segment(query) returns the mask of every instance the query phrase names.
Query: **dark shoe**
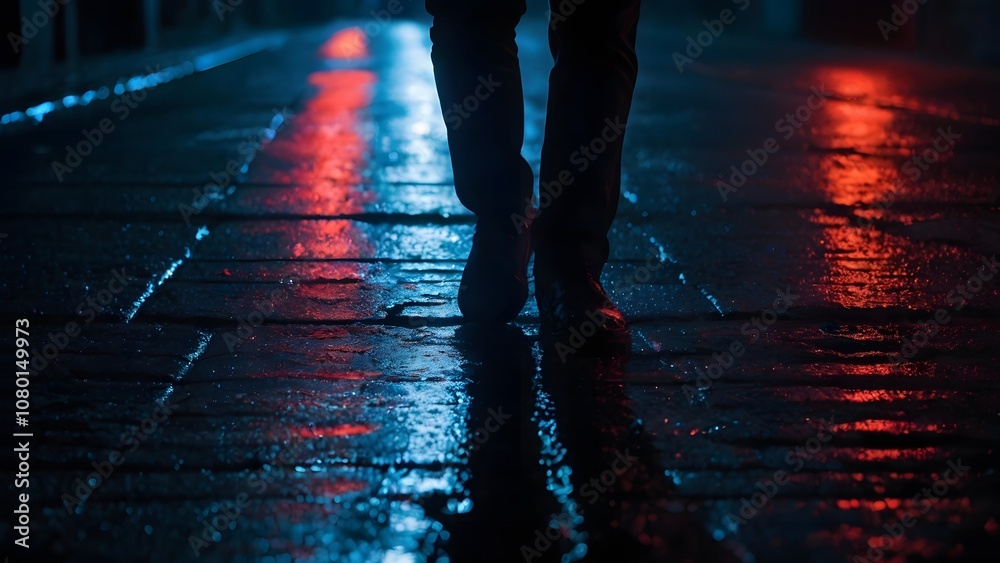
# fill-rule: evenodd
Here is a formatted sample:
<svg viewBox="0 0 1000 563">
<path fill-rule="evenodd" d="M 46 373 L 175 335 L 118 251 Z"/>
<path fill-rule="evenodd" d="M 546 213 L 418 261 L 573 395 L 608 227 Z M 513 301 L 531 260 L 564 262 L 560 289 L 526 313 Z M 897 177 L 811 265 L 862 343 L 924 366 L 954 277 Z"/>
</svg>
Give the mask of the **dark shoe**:
<svg viewBox="0 0 1000 563">
<path fill-rule="evenodd" d="M 472 322 L 503 323 L 515 319 L 524 306 L 528 297 L 527 266 L 531 251 L 529 230 L 525 224 L 516 229 L 511 223 L 489 224 L 481 220 L 477 225 L 471 252 L 464 271 L 458 294 L 458 305 L 465 318 Z"/>
<path fill-rule="evenodd" d="M 543 344 L 556 346 L 563 362 L 568 354 L 580 351 L 590 353 L 627 353 L 631 346 L 629 329 L 624 317 L 589 268 L 584 267 L 544 272 L 546 268 L 543 264 L 540 269 L 536 256 L 536 296 L 541 322 L 540 334 Z"/>
</svg>

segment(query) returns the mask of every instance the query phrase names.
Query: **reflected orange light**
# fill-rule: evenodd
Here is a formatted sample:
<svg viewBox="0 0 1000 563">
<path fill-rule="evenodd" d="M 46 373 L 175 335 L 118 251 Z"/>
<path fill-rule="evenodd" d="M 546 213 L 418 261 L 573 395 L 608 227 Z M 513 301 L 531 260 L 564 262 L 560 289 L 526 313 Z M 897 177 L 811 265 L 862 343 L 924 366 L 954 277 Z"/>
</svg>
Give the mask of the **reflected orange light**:
<svg viewBox="0 0 1000 563">
<path fill-rule="evenodd" d="M 843 391 L 839 399 L 854 403 L 866 403 L 899 401 L 903 400 L 916 401 L 923 401 L 935 399 L 944 400 L 954 397 L 957 393 L 934 390 L 902 390 L 874 389 L 876 390 Z"/>
<path fill-rule="evenodd" d="M 264 149 L 257 164 L 255 182 L 280 186 L 265 198 L 264 205 L 288 208 L 317 219 L 263 224 L 259 228 L 288 255 L 296 259 L 295 273 L 312 282 L 309 271 L 320 273 L 313 261 L 332 259 L 365 259 L 371 256 L 374 246 L 355 222 L 343 219 L 331 220 L 330 216 L 358 214 L 373 197 L 373 193 L 363 188 L 368 169 L 371 149 L 369 139 L 370 107 L 376 81 L 374 73 L 368 70 L 344 68 L 316 71 L 307 78 L 313 94 L 295 114 L 288 127 L 274 138 Z M 296 285 L 295 293 L 316 310 L 302 312 L 314 318 L 330 318 L 337 313 L 330 305 L 339 303 L 366 304 L 360 293 L 360 283 L 306 284 Z M 350 44 L 358 39 L 357 30 L 342 30 L 323 45 L 323 51 Z M 335 276 L 359 281 L 366 276 L 357 263 L 349 265 L 357 272 L 353 275 L 341 271 Z M 373 313 L 362 309 L 353 311 L 362 317 Z M 332 270 L 321 274 L 325 279 L 333 274 Z"/>
<path fill-rule="evenodd" d="M 373 393 L 370 405 L 383 404 L 381 391 L 363 390 L 363 381 L 385 376 L 365 362 L 355 362 L 374 340 L 367 329 L 354 327 L 346 331 L 323 323 L 347 312 L 349 319 L 373 317 L 379 310 L 378 294 L 364 283 L 375 267 L 354 260 L 373 257 L 375 245 L 371 230 L 346 215 L 369 211 L 377 197 L 373 190 L 372 139 L 375 128 L 370 109 L 377 75 L 354 64 L 334 65 L 328 60 L 323 70 L 308 76 L 312 91 L 288 126 L 267 146 L 255 162 L 254 181 L 273 188 L 272 200 L 295 216 L 290 220 L 261 221 L 264 238 L 284 259 L 278 268 L 284 276 L 295 279 L 296 306 L 310 308 L 296 313 L 322 322 L 308 334 L 309 344 L 296 353 L 308 355 L 304 361 L 290 361 L 266 376 L 287 378 L 305 375 L 313 383 L 288 395 L 278 413 L 297 413 L 293 422 L 284 414 L 267 422 L 275 441 L 297 440 L 311 446 L 314 440 L 328 440 L 331 447 L 311 450 L 309 463 L 295 469 L 305 475 L 289 483 L 308 486 L 308 493 L 273 502 L 275 533 L 270 534 L 269 550 L 304 560 L 345 560 L 349 558 L 408 561 L 422 560 L 424 539 L 444 537 L 443 524 L 430 519 L 416 495 L 453 495 L 466 477 L 441 477 L 437 469 L 409 471 L 384 481 L 392 486 L 382 491 L 378 480 L 365 482 L 368 472 L 362 469 L 370 459 L 379 460 L 384 454 L 375 447 L 373 457 L 356 449 L 356 439 L 380 440 L 385 433 L 387 455 L 396 455 L 396 448 L 406 448 L 398 456 L 421 466 L 450 459 L 456 442 L 440 429 L 464 428 L 465 419 L 461 410 L 441 409 L 442 414 L 418 418 L 390 417 L 394 432 L 387 432 L 381 423 L 369 425 L 356 418 L 356 401 Z M 424 33 L 396 31 L 410 29 L 394 22 L 383 37 L 398 42 L 379 75 L 385 83 L 405 86 L 413 84 L 413 66 L 392 70 L 407 53 L 423 52 Z M 336 59 L 367 57 L 367 40 L 357 28 L 338 32 L 321 47 L 320 56 Z M 420 405 L 420 392 L 427 403 L 440 404 L 437 395 L 421 388 L 403 400 Z M 422 439 L 399 444 L 393 436 L 403 432 Z M 351 504 L 337 502 L 337 496 L 357 493 Z M 320 425 L 309 426 L 301 421 L 324 417 Z M 396 495 L 397 485 L 413 491 L 412 500 L 407 492 Z M 428 60 L 418 69 L 431 77 Z M 412 111 L 412 99 L 403 98 L 400 103 Z M 342 479 L 341 474 L 358 475 L 359 481 Z M 330 380 L 335 386 L 314 385 L 317 381 Z M 334 498 L 334 502 L 320 502 L 323 496 Z M 354 523 L 364 524 L 364 529 L 354 529 Z M 439 139 L 427 137 L 427 146 Z M 464 410 L 467 401 L 456 403 Z"/>
<path fill-rule="evenodd" d="M 350 195 L 341 192 L 355 187 L 362 179 L 369 151 L 368 141 L 361 135 L 359 120 L 370 103 L 375 77 L 370 71 L 344 69 L 319 72 L 310 75 L 309 83 L 316 88 L 316 94 L 296 117 L 288 134 L 278 137 L 268 148 L 271 155 L 285 164 L 283 168 L 272 173 L 271 182 L 305 187 L 320 191 L 316 194 L 296 193 L 297 197 L 341 201 L 351 207 L 340 212 L 356 212 L 359 208 L 358 199 L 366 195 L 355 189 Z"/>
<path fill-rule="evenodd" d="M 306 214 L 318 216 L 358 214 L 374 197 L 373 191 L 361 189 L 371 149 L 362 124 L 371 101 L 375 78 L 371 71 L 351 69 L 339 69 L 314 73 L 309 78 L 309 83 L 316 88 L 315 94 L 295 117 L 288 132 L 279 136 L 267 147 L 269 160 L 279 162 L 263 180 L 270 183 L 293 186 L 291 190 L 275 190 L 274 198 L 294 198 Z M 299 259 L 365 257 L 372 252 L 372 245 L 352 221 L 318 220 L 301 225 L 309 232 L 299 232 L 299 240 L 287 241 L 291 255 Z M 357 291 L 341 286 L 340 290 Z"/>
<path fill-rule="evenodd" d="M 326 374 L 322 373 L 314 375 L 311 377 L 335 380 L 359 380 L 374 379 L 383 375 L 383 373 L 379 371 L 351 370 L 337 370 Z"/>
<path fill-rule="evenodd" d="M 317 438 L 334 437 L 351 436 L 371 433 L 375 429 L 373 426 L 365 424 L 340 424 L 335 426 L 313 427 L 299 428 L 298 435 L 304 438 Z"/>
<path fill-rule="evenodd" d="M 890 83 L 887 77 L 863 69 L 844 67 L 822 67 L 817 70 L 818 83 L 824 86 L 826 90 L 835 92 L 842 97 L 859 100 L 876 98 L 888 90 Z"/>
<path fill-rule="evenodd" d="M 368 56 L 368 37 L 362 29 L 357 27 L 350 27 L 336 33 L 320 47 L 320 53 L 323 57 L 333 59 L 351 59 L 364 58 Z"/>
<path fill-rule="evenodd" d="M 923 448 L 904 449 L 906 450 L 887 448 L 871 448 L 858 451 L 857 455 L 853 456 L 856 461 L 876 461 L 899 460 L 920 460 L 931 459 L 936 455 L 940 455 L 938 449 L 933 447 L 925 447 Z"/>
<path fill-rule="evenodd" d="M 874 71 L 846 68 L 824 67 L 817 70 L 815 80 L 825 88 L 850 101 L 831 100 L 815 117 L 814 132 L 831 149 L 851 150 L 861 155 L 832 154 L 824 157 L 820 164 L 822 183 L 834 203 L 843 205 L 866 204 L 878 201 L 898 178 L 898 172 L 891 163 L 874 159 L 869 156 L 901 143 L 892 127 L 895 115 L 891 111 L 877 106 L 872 102 L 893 92 L 893 84 L 889 78 Z"/>
<path fill-rule="evenodd" d="M 318 485 L 311 488 L 312 495 L 330 498 L 335 498 L 341 495 L 363 491 L 369 488 L 368 484 L 360 481 L 340 480 L 316 480 Z"/>
<path fill-rule="evenodd" d="M 887 75 L 876 70 L 834 67 L 821 67 L 815 71 L 815 82 L 842 99 L 830 100 L 814 118 L 810 133 L 823 145 L 838 152 L 826 153 L 818 163 L 816 183 L 827 193 L 831 203 L 847 206 L 868 206 L 889 198 L 888 192 L 896 190 L 899 173 L 891 159 L 875 157 L 898 149 L 903 143 L 894 129 L 894 112 L 878 106 L 877 100 L 894 95 L 898 87 Z M 824 227 L 823 236 L 819 241 L 828 271 L 816 281 L 830 304 L 845 307 L 891 307 L 905 302 L 909 281 L 899 271 L 906 258 L 898 245 L 878 231 L 862 229 L 855 221 L 821 214 L 812 216 L 812 221 Z"/>
<path fill-rule="evenodd" d="M 941 432 L 945 430 L 943 425 L 896 420 L 883 420 L 872 419 L 838 424 L 833 427 L 839 430 L 871 432 L 882 432 L 894 434 L 908 434 L 914 432 Z"/>
</svg>

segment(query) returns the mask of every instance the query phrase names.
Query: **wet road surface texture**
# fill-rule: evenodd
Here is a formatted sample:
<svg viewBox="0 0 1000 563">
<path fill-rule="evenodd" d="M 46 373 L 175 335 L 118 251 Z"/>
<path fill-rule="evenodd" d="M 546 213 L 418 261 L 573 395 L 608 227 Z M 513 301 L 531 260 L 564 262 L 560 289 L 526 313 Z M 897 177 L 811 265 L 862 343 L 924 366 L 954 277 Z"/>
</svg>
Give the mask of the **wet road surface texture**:
<svg viewBox="0 0 1000 563">
<path fill-rule="evenodd" d="M 805 44 L 764 44 L 725 36 L 680 74 L 669 56 L 688 32 L 644 22 L 640 35 L 641 72 L 624 156 L 624 190 L 605 282 L 633 324 L 633 353 L 624 363 L 540 350 L 532 301 L 514 326 L 488 331 L 462 325 L 454 298 L 474 225 L 453 194 L 444 125 L 434 89 L 426 24 L 395 21 L 366 36 L 363 21 L 257 37 L 179 57 L 119 87 L 37 109 L 43 121 L 6 109 L 0 137 L 4 323 L 27 317 L 38 374 L 31 378 L 31 555 L 53 554 L 63 561 L 575 561 L 864 561 L 989 560 L 998 548 L 998 320 L 996 151 L 1000 143 L 997 73 Z M 541 18 L 528 18 L 519 29 L 527 108 L 526 155 L 537 169 L 549 57 Z M 16 562 L 24 551 L 5 547 Z"/>
</svg>

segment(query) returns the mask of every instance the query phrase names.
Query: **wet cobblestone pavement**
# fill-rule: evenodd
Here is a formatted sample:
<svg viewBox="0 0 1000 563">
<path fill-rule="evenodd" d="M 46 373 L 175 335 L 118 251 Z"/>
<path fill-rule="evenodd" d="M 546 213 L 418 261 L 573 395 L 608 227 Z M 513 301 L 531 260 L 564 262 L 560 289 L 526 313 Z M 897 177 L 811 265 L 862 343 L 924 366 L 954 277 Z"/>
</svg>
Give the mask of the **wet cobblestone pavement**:
<svg viewBox="0 0 1000 563">
<path fill-rule="evenodd" d="M 29 318 L 35 375 L 31 378 L 31 555 L 65 561 L 573 561 L 986 561 L 999 546 L 997 461 L 998 195 L 996 152 L 1000 144 L 999 73 L 808 44 L 763 44 L 728 36 L 679 73 L 668 53 L 683 46 L 686 32 L 645 21 L 640 31 L 640 77 L 625 150 L 623 190 L 605 282 L 633 325 L 633 353 L 626 362 L 601 362 L 539 350 L 533 299 L 514 326 L 488 332 L 461 324 L 455 298 L 474 223 L 455 197 L 424 23 L 395 21 L 366 37 L 362 21 L 261 36 L 165 65 L 146 88 L 51 112 L 42 122 L 0 125 L 3 322 Z M 527 112 L 525 155 L 537 170 L 549 56 L 541 18 L 527 18 L 519 29 Z M 93 150 L 75 160 L 63 147 L 89 140 Z"/>
</svg>

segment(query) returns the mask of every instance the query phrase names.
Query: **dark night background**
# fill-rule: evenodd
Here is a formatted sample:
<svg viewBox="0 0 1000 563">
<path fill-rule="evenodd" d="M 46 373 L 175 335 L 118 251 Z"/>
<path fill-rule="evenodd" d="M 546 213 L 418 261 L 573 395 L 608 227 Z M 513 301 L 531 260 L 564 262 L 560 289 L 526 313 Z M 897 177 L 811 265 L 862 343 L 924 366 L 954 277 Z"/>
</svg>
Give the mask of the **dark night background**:
<svg viewBox="0 0 1000 563">
<path fill-rule="evenodd" d="M 1000 318 L 996 254 L 1000 247 L 1000 65 L 1000 3 L 993 0 L 646 0 L 637 46 L 640 68 L 623 158 L 623 192 L 604 283 L 632 324 L 632 355 L 618 362 L 555 356 L 541 349 L 533 299 L 511 326 L 487 334 L 463 324 L 455 299 L 475 220 L 457 201 L 429 55 L 428 18 L 421 1 L 369 0 L 70 0 L 4 0 L 0 10 L 0 329 L 9 331 L 0 354 L 16 359 L 15 322 L 30 320 L 30 413 L 21 425 L 10 407 L 10 432 L 30 432 L 30 551 L 13 544 L 20 532 L 4 525 L 2 555 L 12 561 L 626 561 L 857 562 L 992 561 L 999 546 Z M 518 30 L 526 109 L 524 155 L 537 174 L 549 69 L 545 2 L 532 0 Z M 737 18 L 679 70 L 674 58 L 726 8 Z M 17 457 L 7 453 L 4 510 L 15 510 Z M 904 5 L 917 9 L 886 36 L 878 28 Z M 762 165 L 746 160 L 771 137 L 781 146 Z M 1 387 L 14 407 L 14 374 Z"/>
</svg>

